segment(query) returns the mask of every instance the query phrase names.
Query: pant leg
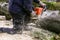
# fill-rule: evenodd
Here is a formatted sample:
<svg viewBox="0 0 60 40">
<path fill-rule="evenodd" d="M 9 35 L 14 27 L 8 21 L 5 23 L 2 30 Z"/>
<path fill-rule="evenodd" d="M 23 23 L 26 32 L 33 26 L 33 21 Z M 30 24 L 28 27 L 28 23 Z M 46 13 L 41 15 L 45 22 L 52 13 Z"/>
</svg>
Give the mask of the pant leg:
<svg viewBox="0 0 60 40">
<path fill-rule="evenodd" d="M 23 26 L 22 21 L 22 15 L 20 14 L 15 14 L 11 12 L 10 14 L 11 14 L 13 21 L 13 28 L 17 30 L 22 30 L 22 24 Z"/>
<path fill-rule="evenodd" d="M 28 23 L 29 23 L 31 19 L 31 14 L 29 13 L 28 15 L 26 12 L 24 20 L 26 25 Z"/>
<path fill-rule="evenodd" d="M 30 29 L 27 24 L 30 22 L 31 18 L 31 14 L 29 13 L 28 15 L 27 12 L 24 16 L 24 30 L 30 30 Z"/>
<path fill-rule="evenodd" d="M 30 19 L 30 14 L 23 13 L 17 14 L 15 14 L 11 12 L 11 14 L 13 21 L 13 28 L 18 30 L 22 30 L 23 26 L 23 23 L 26 28 L 26 24 L 29 23 Z M 24 24 L 23 22 L 24 20 Z"/>
<path fill-rule="evenodd" d="M 13 18 L 13 23 L 14 27 L 13 25 L 14 29 L 21 30 L 22 30 L 22 18 L 19 18 L 17 17 L 18 15 L 17 16 Z M 20 16 L 19 15 L 19 17 L 20 17 Z"/>
</svg>

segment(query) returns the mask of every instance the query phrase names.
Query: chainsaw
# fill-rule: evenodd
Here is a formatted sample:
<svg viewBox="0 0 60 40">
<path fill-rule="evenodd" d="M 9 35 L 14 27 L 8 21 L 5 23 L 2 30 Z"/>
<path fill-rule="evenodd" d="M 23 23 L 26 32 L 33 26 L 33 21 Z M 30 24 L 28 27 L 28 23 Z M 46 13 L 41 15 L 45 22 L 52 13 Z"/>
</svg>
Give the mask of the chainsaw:
<svg viewBox="0 0 60 40">
<path fill-rule="evenodd" d="M 43 12 L 43 8 L 39 7 L 35 7 L 37 8 L 34 8 L 34 12 L 33 10 L 31 14 L 33 15 L 31 15 L 31 19 L 35 19 L 33 20 L 38 19 L 39 19 Z"/>
</svg>

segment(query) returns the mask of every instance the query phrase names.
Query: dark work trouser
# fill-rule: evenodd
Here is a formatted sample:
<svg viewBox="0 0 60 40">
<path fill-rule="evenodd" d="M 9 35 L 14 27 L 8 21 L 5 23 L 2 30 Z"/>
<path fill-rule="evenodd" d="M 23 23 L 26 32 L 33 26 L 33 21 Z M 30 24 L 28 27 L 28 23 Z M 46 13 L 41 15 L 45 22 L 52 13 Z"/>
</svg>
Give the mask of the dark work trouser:
<svg viewBox="0 0 60 40">
<path fill-rule="evenodd" d="M 11 14 L 13 21 L 13 28 L 17 29 L 18 30 L 22 30 L 23 26 L 22 28 L 23 24 L 23 20 L 24 20 L 24 24 L 26 28 L 26 24 L 30 21 L 30 14 L 22 14 L 24 13 L 19 14 L 15 14 L 11 12 L 9 13 Z"/>
</svg>

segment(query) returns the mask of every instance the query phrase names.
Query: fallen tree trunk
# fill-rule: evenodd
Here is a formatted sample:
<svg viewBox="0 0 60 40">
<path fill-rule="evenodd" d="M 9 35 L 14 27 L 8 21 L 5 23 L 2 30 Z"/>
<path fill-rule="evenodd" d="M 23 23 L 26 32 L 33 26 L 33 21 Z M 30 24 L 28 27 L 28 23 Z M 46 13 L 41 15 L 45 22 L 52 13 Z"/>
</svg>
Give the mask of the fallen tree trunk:
<svg viewBox="0 0 60 40">
<path fill-rule="evenodd" d="M 52 32 L 55 32 L 55 33 L 60 33 L 60 15 L 57 15 L 58 16 L 54 15 L 54 16 L 51 15 L 47 17 L 44 18 L 42 18 L 37 22 L 38 25 L 36 26 L 40 28 L 46 29 L 46 30 L 52 31 Z M 55 17 L 54 17 L 55 16 Z M 40 25 L 40 26 L 39 26 Z"/>
</svg>

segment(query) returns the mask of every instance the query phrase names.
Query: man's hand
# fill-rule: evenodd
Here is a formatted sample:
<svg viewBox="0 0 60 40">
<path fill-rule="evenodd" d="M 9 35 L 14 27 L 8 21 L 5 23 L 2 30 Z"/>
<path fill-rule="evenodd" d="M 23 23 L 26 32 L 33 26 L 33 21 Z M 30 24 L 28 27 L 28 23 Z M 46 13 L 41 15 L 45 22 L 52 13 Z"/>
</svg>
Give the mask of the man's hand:
<svg viewBox="0 0 60 40">
<path fill-rule="evenodd" d="M 46 10 L 46 4 L 41 1 L 40 0 L 39 4 L 44 10 L 45 12 Z"/>
</svg>

